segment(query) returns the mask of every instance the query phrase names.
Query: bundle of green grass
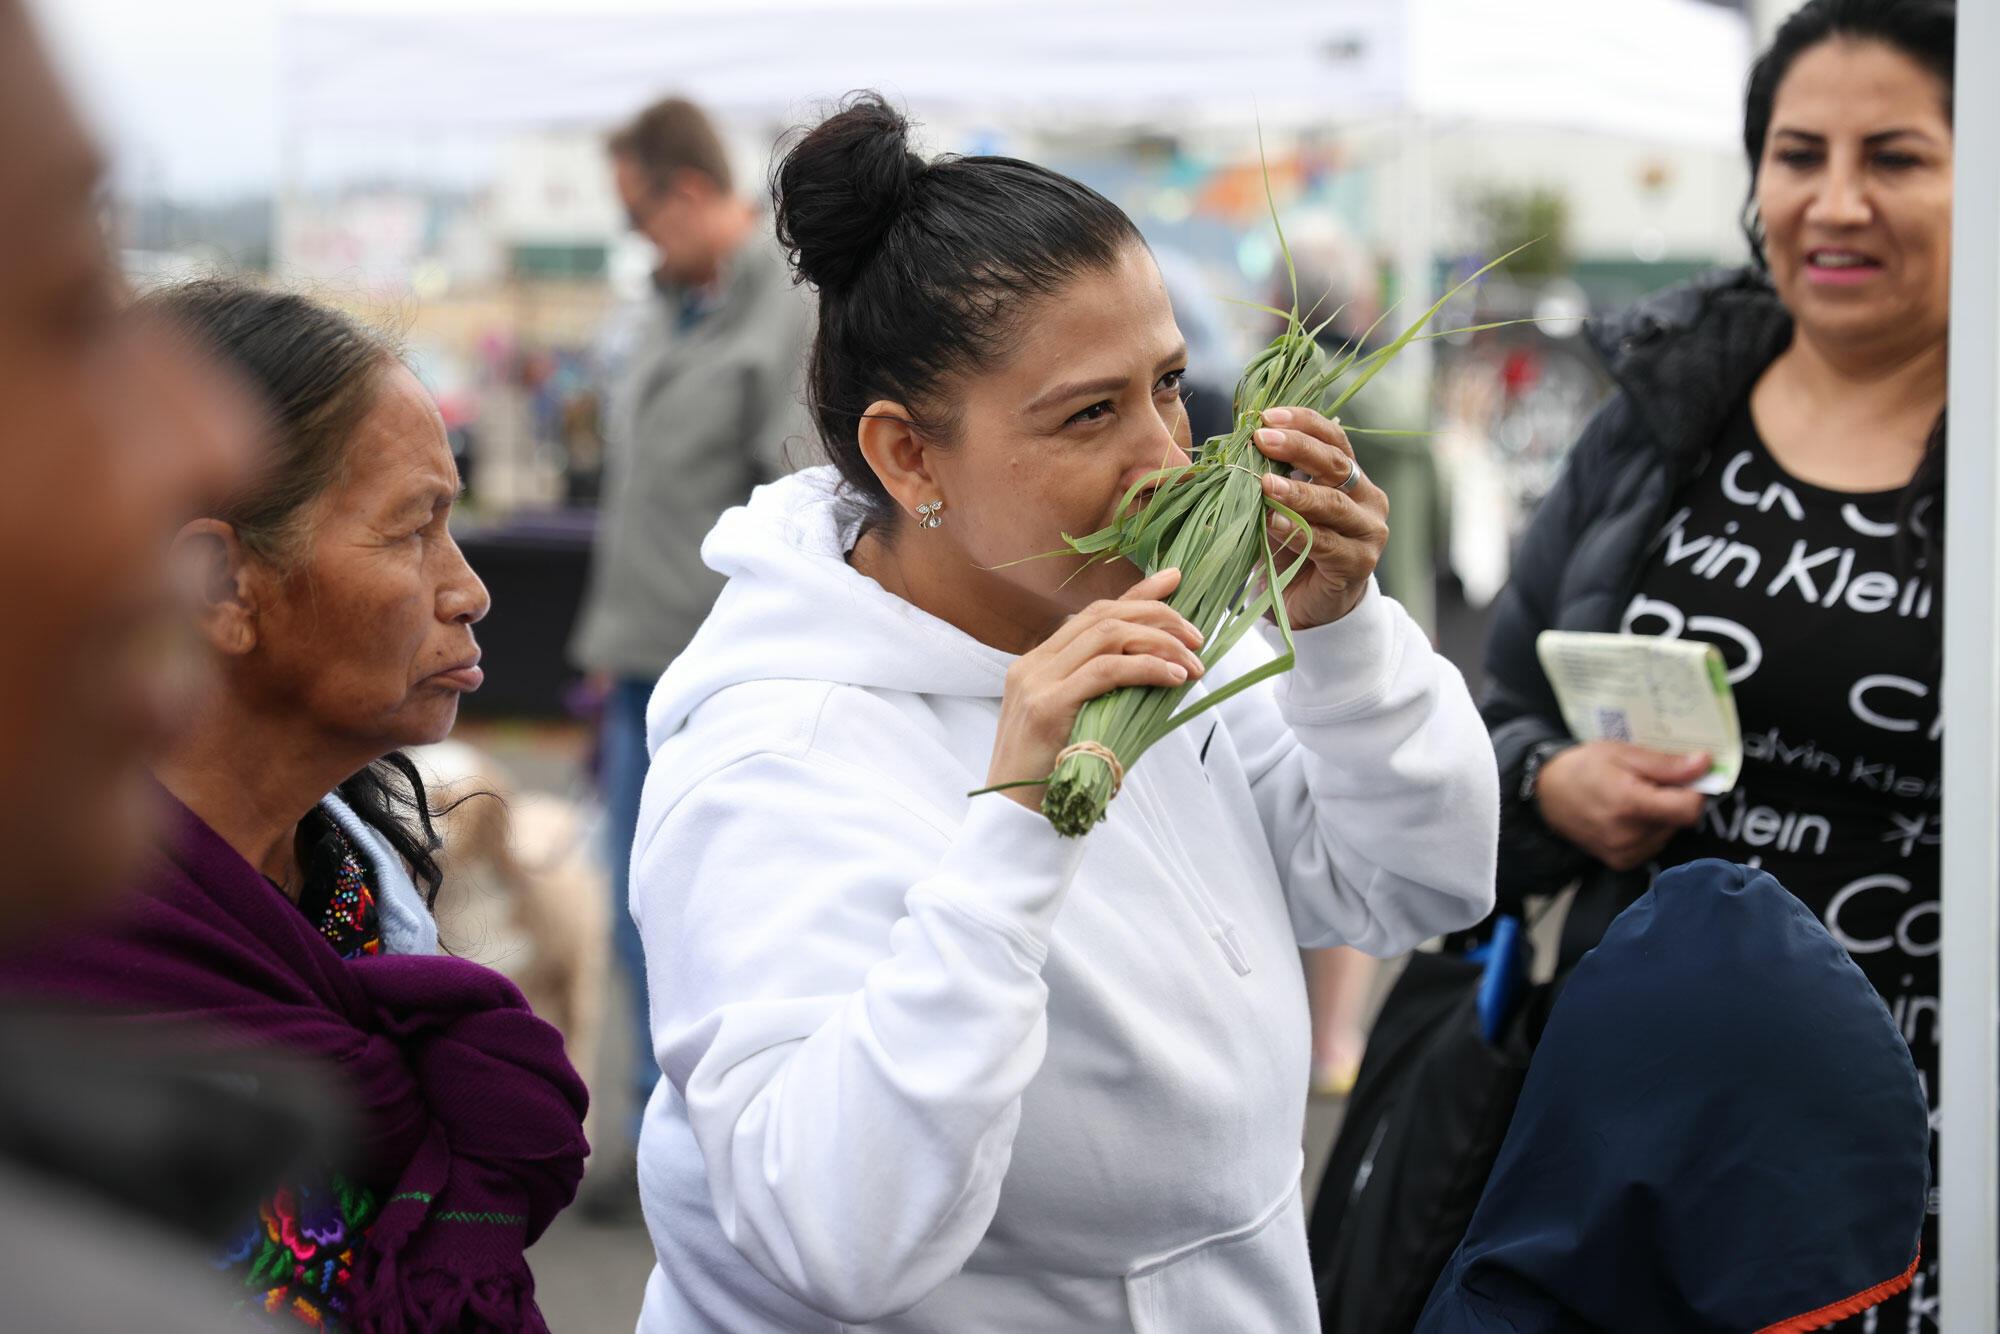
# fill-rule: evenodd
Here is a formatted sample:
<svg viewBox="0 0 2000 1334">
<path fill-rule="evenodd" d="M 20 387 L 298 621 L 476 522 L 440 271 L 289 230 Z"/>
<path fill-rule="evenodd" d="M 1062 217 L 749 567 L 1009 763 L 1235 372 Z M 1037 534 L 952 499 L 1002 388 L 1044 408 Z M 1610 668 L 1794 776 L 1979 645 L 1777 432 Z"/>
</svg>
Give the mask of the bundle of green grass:
<svg viewBox="0 0 2000 1334">
<path fill-rule="evenodd" d="M 1258 307 L 1285 320 L 1285 328 L 1247 366 L 1234 390 L 1234 429 L 1201 443 L 1189 463 L 1148 473 L 1123 496 L 1114 523 L 1085 537 L 1064 536 L 1064 551 L 1094 563 L 1128 559 L 1146 575 L 1177 567 L 1183 578 L 1167 602 L 1204 635 L 1201 663 L 1210 670 L 1268 613 L 1277 626 L 1284 650 L 1269 662 L 1184 704 L 1195 682 L 1175 687 L 1122 687 L 1085 704 L 1047 785 L 1040 809 L 1065 836 L 1080 836 L 1102 820 L 1123 779 L 1152 745 L 1202 713 L 1293 666 L 1296 652 L 1283 594 L 1311 557 L 1311 528 L 1301 516 L 1265 493 L 1262 478 L 1279 467 L 1253 446 L 1266 409 L 1308 407 L 1333 416 L 1411 342 L 1499 326 L 1491 325 L 1426 334 L 1422 331 L 1456 294 L 1510 256 L 1492 262 L 1455 287 L 1387 345 L 1368 353 L 1361 350 L 1373 328 L 1354 343 L 1328 350 L 1319 338 L 1339 312 L 1310 327 L 1298 309 L 1295 272 L 1286 250 L 1294 301 L 1289 311 Z M 1279 547 L 1267 535 L 1273 514 L 1288 519 L 1292 531 Z"/>
</svg>

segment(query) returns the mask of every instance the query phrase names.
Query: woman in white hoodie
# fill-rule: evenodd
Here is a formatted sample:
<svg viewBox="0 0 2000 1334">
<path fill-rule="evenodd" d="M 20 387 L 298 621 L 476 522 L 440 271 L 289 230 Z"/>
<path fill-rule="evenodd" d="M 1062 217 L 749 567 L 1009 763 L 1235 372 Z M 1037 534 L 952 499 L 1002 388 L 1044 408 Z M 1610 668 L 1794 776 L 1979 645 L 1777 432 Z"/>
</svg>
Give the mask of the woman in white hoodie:
<svg viewBox="0 0 2000 1334">
<path fill-rule="evenodd" d="M 1386 499 L 1358 475 L 1340 429 L 1306 409 L 1271 414 L 1259 445 L 1303 475 L 1273 487 L 1315 527 L 1313 565 L 1287 592 L 1299 650 L 1294 672 L 1243 694 L 1149 750 L 1095 831 L 1065 840 L 1038 813 L 1039 790 L 968 791 L 1049 772 L 1080 704 L 1120 684 L 1175 685 L 1200 672 L 1197 632 L 1163 603 L 1178 575 L 1020 559 L 1105 523 L 1130 482 L 1189 448 L 1179 389 L 1185 349 L 1151 255 L 1118 208 L 1070 179 L 1010 158 L 917 158 L 899 115 L 864 96 L 797 143 L 776 176 L 779 233 L 821 300 L 810 387 L 817 426 L 835 463 L 766 487 L 716 526 L 703 555 L 729 582 L 710 619 L 655 692 L 631 904 L 646 944 L 654 1047 L 664 1073 L 646 1113 L 639 1179 L 657 1254 L 642 1331 L 1148 1332 L 1274 1334 L 1317 1327 L 1299 1192 L 1309 1031 L 1298 947 L 1347 943 L 1383 955 L 1480 919 L 1490 903 L 1497 816 L 1496 765 L 1465 685 L 1370 577 L 1386 533 Z M 1253 639 L 1209 673 L 1211 687 L 1271 656 Z"/>
</svg>

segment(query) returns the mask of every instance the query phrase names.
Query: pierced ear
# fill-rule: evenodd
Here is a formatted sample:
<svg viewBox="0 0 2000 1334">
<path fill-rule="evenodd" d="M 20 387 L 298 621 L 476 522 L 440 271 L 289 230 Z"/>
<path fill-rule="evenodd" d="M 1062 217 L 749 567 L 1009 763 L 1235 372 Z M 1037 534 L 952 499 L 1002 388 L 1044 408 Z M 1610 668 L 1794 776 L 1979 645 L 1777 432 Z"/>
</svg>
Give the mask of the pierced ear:
<svg viewBox="0 0 2000 1334">
<path fill-rule="evenodd" d="M 913 516 L 920 505 L 944 498 L 930 465 L 930 449 L 904 405 L 882 399 L 870 405 L 856 427 L 861 453 L 887 491 L 905 513 Z"/>
<path fill-rule="evenodd" d="M 257 647 L 258 579 L 232 525 L 205 517 L 182 526 L 171 544 L 170 558 L 176 577 L 195 616 L 197 627 L 212 648 L 226 656 L 242 656 Z"/>
</svg>

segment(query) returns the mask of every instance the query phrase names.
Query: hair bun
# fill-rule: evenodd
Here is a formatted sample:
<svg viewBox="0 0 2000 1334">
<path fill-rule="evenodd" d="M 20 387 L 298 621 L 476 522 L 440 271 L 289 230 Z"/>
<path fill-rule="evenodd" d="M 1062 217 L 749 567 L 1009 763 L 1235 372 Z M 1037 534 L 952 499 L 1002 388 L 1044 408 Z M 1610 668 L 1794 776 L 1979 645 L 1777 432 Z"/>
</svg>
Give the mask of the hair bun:
<svg viewBox="0 0 2000 1334">
<path fill-rule="evenodd" d="M 804 135 L 783 156 L 774 172 L 772 189 L 778 239 L 787 249 L 798 276 L 824 292 L 843 288 L 852 283 L 914 197 L 916 182 L 928 165 L 908 148 L 909 122 L 873 91 L 852 94 L 841 109 Z"/>
</svg>

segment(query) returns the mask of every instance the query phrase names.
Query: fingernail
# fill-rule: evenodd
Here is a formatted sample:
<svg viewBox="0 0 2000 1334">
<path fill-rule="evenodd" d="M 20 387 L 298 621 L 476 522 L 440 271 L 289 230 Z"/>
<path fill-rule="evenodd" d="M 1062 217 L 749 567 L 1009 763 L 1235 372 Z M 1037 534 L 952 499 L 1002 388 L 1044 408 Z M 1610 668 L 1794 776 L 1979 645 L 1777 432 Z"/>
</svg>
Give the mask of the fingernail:
<svg viewBox="0 0 2000 1334">
<path fill-rule="evenodd" d="M 1283 515 L 1276 515 L 1272 520 L 1272 529 L 1281 535 L 1292 531 L 1291 521 Z"/>
<path fill-rule="evenodd" d="M 1171 667 L 1177 681 L 1183 681 L 1187 680 L 1189 674 L 1187 669 L 1177 664 L 1170 664 Z"/>
<path fill-rule="evenodd" d="M 1260 430 L 1256 432 L 1256 443 L 1268 446 L 1278 446 L 1284 442 L 1284 436 L 1282 432 L 1277 430 Z"/>
<path fill-rule="evenodd" d="M 1265 411 L 1262 419 L 1267 423 L 1274 426 L 1284 426 L 1290 424 L 1293 419 L 1293 412 L 1287 408 L 1272 408 Z"/>
</svg>

